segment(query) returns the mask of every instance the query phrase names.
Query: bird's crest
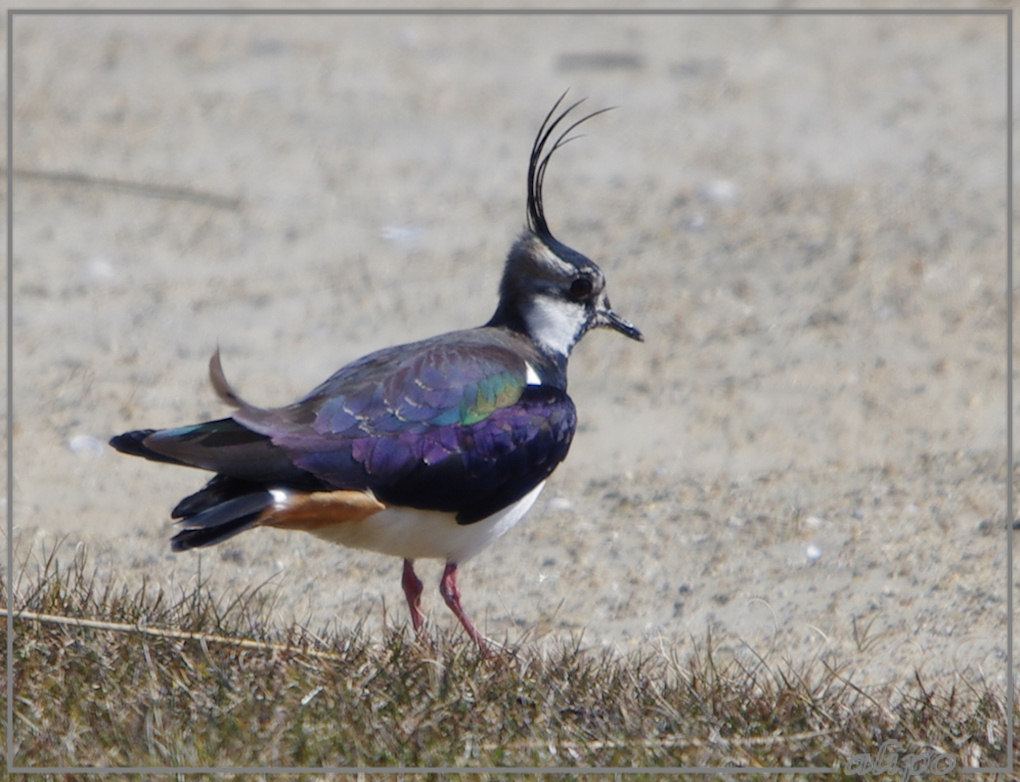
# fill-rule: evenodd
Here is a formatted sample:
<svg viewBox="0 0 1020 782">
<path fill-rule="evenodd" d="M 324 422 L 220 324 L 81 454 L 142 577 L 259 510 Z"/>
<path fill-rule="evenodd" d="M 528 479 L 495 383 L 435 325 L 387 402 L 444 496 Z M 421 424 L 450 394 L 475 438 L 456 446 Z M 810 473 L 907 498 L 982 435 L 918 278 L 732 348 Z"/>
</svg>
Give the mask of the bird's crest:
<svg viewBox="0 0 1020 782">
<path fill-rule="evenodd" d="M 584 116 L 572 123 L 561 132 L 548 150 L 545 149 L 556 129 L 573 110 L 584 102 L 583 98 L 573 103 L 553 119 L 554 115 L 567 95 L 566 90 L 555 103 L 543 121 L 536 136 L 531 153 L 528 174 L 528 227 L 543 240 L 553 239 L 545 217 L 543 202 L 543 190 L 545 171 L 552 155 L 555 151 L 578 136 L 569 136 L 572 131 L 586 121 L 613 108 L 609 107 L 598 110 Z"/>
</svg>

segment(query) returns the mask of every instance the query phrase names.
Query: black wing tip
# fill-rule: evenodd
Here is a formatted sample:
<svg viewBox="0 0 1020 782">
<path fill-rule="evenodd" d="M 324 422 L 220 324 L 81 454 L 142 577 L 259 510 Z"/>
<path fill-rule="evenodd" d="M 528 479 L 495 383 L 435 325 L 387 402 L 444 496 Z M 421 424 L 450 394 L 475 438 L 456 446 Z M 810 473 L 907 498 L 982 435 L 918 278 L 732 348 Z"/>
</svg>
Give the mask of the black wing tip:
<svg viewBox="0 0 1020 782">
<path fill-rule="evenodd" d="M 535 137 L 529 161 L 527 197 L 527 227 L 545 241 L 553 238 L 544 213 L 543 192 L 545 171 L 552 156 L 555 151 L 576 137 L 568 135 L 580 125 L 598 115 L 614 109 L 612 106 L 600 109 L 583 116 L 566 127 L 546 151 L 546 147 L 556 128 L 569 114 L 587 99 L 582 98 L 572 103 L 556 116 L 556 113 L 569 92 L 568 88 L 557 99 L 545 117 Z"/>
<path fill-rule="evenodd" d="M 177 458 L 160 453 L 147 446 L 145 442 L 149 437 L 165 430 L 151 429 L 144 429 L 127 432 L 109 439 L 109 444 L 120 453 L 141 457 L 151 461 L 183 466 L 191 466 Z"/>
<path fill-rule="evenodd" d="M 273 504 L 273 495 L 263 486 L 218 474 L 200 491 L 183 499 L 172 511 L 171 516 L 178 519 L 183 528 L 171 539 L 171 549 L 176 552 L 216 544 L 257 525 L 264 511 Z"/>
<path fill-rule="evenodd" d="M 192 528 L 181 530 L 171 538 L 171 550 L 178 553 L 196 548 L 207 547 L 219 543 L 240 533 L 254 526 L 259 514 L 254 514 L 250 516 L 241 518 L 209 528 Z"/>
<path fill-rule="evenodd" d="M 155 454 L 144 445 L 144 440 L 157 431 L 154 429 L 144 429 L 127 432 L 113 437 L 109 441 L 109 445 L 118 451 L 122 453 L 150 458 Z"/>
</svg>

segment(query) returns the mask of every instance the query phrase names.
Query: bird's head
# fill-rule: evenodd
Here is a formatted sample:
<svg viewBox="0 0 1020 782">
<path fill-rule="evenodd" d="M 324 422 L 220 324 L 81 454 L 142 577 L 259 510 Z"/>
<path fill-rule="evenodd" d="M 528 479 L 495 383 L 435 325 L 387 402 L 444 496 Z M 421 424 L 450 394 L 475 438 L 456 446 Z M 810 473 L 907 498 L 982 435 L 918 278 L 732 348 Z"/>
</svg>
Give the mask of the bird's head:
<svg viewBox="0 0 1020 782">
<path fill-rule="evenodd" d="M 543 186 L 546 169 L 553 153 L 574 138 L 570 133 L 585 121 L 608 110 L 604 109 L 586 115 L 566 126 L 550 145 L 550 140 L 563 121 L 583 101 L 578 101 L 556 115 L 566 92 L 545 117 L 533 144 L 528 171 L 527 228 L 510 250 L 500 286 L 500 305 L 490 324 L 511 326 L 523 331 L 546 352 L 565 357 L 585 332 L 598 327 L 609 327 L 635 340 L 643 341 L 641 332 L 612 309 L 605 288 L 605 278 L 600 268 L 590 258 L 556 240 L 548 227 L 543 206 Z"/>
</svg>

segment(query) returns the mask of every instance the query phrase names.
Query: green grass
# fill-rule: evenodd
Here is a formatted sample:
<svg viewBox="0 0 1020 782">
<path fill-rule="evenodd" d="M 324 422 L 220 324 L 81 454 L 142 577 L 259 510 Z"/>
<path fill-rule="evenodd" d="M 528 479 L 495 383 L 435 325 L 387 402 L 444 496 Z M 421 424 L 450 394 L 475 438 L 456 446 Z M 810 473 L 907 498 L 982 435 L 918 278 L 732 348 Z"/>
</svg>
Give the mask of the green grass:
<svg viewBox="0 0 1020 782">
<path fill-rule="evenodd" d="M 23 568 L 14 586 L 16 610 L 37 615 L 15 619 L 13 761 L 16 766 L 468 766 L 755 766 L 762 767 L 843 766 L 855 753 L 876 753 L 884 740 L 898 740 L 910 753 L 934 749 L 955 755 L 957 765 L 1001 766 L 1005 761 L 1004 695 L 980 681 L 945 690 L 929 689 L 920 679 L 896 689 L 863 691 L 832 664 L 800 669 L 720 660 L 708 637 L 685 654 L 658 649 L 627 657 L 587 649 L 575 638 L 550 653 L 524 643 L 485 660 L 460 632 L 422 643 L 399 631 L 377 640 L 356 633 L 320 639 L 298 627 L 275 629 L 268 626 L 266 597 L 257 589 L 224 606 L 202 589 L 175 599 L 148 586 L 116 588 L 100 580 L 81 556 L 62 569 L 52 556 L 35 569 Z M 74 618 L 96 620 L 97 626 L 76 625 Z"/>
</svg>

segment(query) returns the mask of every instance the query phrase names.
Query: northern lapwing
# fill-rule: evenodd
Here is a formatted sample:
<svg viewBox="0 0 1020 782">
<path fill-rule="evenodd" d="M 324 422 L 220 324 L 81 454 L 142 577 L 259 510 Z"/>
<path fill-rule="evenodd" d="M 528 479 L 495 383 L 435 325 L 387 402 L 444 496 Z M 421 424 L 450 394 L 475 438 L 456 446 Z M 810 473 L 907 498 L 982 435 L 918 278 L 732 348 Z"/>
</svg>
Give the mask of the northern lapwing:
<svg viewBox="0 0 1020 782">
<path fill-rule="evenodd" d="M 556 115 L 565 93 L 546 116 L 533 143 L 528 170 L 526 229 L 511 247 L 502 276 L 497 309 L 486 325 L 380 350 L 344 366 L 302 399 L 282 408 L 260 408 L 246 402 L 227 384 L 217 349 L 209 364 L 211 383 L 221 399 L 236 409 L 228 418 L 171 429 L 130 431 L 109 441 L 116 450 L 155 461 L 206 469 L 216 474 L 202 489 L 179 502 L 170 515 L 182 526 L 170 543 L 175 552 L 214 544 L 257 525 L 307 531 L 332 542 L 404 558 L 402 584 L 416 632 L 422 629 L 421 584 L 412 564 L 419 557 L 446 561 L 439 588 L 443 599 L 484 654 L 487 644 L 463 610 L 456 579 L 458 565 L 512 528 L 532 506 L 549 476 L 567 454 L 576 426 L 575 406 L 567 393 L 567 361 L 572 348 L 590 329 L 607 326 L 634 340 L 644 340 L 640 331 L 611 308 L 602 271 L 592 260 L 553 238 L 545 217 L 542 194 L 545 173 L 552 154 L 572 138 L 570 133 L 600 110 L 569 123 L 565 121 L 581 100 Z"/>
</svg>

